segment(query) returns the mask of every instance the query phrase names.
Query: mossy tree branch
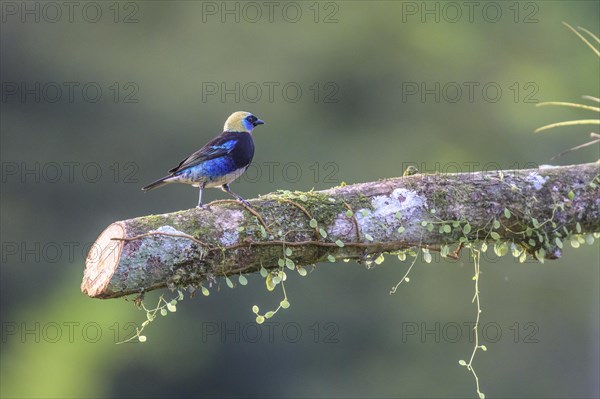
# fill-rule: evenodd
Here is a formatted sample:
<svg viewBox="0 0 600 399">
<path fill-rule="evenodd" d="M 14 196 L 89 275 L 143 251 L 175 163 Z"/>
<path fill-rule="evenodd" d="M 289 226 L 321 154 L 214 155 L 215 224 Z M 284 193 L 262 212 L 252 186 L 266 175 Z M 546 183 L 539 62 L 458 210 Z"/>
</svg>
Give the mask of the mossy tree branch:
<svg viewBox="0 0 600 399">
<path fill-rule="evenodd" d="M 558 258 L 561 254 L 561 242 L 570 234 L 600 232 L 600 164 L 592 164 L 534 169 L 454 174 L 421 174 L 333 188 L 325 191 L 272 193 L 251 201 L 253 211 L 234 201 L 216 201 L 201 209 L 192 209 L 167 214 L 146 216 L 113 223 L 98 238 L 88 256 L 81 290 L 92 298 L 112 298 L 144 292 L 164 287 L 197 287 L 203 282 L 219 277 L 258 271 L 262 266 L 267 269 L 279 268 L 278 259 L 289 258 L 297 267 L 340 259 L 364 260 L 382 253 L 417 247 L 446 250 L 448 245 L 486 241 L 509 242 L 540 258 Z"/>
</svg>

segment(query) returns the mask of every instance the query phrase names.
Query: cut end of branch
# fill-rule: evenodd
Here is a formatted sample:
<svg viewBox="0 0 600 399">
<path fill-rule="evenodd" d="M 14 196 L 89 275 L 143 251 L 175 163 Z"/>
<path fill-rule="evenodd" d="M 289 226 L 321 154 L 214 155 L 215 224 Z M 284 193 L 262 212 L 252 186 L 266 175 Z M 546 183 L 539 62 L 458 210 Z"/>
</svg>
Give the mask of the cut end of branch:
<svg viewBox="0 0 600 399">
<path fill-rule="evenodd" d="M 91 247 L 86 259 L 86 266 L 81 287 L 82 292 L 92 298 L 99 298 L 108 297 L 111 295 L 107 292 L 107 288 L 119 264 L 123 247 L 126 230 L 122 222 L 117 222 L 108 226 L 100 235 Z"/>
</svg>

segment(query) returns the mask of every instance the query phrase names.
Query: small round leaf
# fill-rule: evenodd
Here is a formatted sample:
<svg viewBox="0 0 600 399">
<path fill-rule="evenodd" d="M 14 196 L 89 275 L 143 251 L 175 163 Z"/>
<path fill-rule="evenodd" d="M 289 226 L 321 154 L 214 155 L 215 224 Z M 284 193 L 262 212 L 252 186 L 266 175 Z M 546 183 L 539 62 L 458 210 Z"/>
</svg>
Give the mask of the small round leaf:
<svg viewBox="0 0 600 399">
<path fill-rule="evenodd" d="M 233 282 L 228 278 L 230 277 L 226 277 L 226 283 L 229 288 L 234 288 Z"/>
</svg>

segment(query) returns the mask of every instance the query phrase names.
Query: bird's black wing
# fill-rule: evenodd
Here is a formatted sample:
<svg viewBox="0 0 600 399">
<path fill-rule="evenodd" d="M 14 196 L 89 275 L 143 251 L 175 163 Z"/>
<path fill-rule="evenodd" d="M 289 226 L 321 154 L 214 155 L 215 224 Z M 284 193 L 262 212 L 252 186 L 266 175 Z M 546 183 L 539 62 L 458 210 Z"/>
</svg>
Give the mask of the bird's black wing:
<svg viewBox="0 0 600 399">
<path fill-rule="evenodd" d="M 176 173 L 182 170 L 199 164 L 205 161 L 221 157 L 232 152 L 239 140 L 237 136 L 240 133 L 232 132 L 224 132 L 216 137 L 205 145 L 200 149 L 181 161 L 178 166 L 169 170 L 169 173 Z"/>
</svg>

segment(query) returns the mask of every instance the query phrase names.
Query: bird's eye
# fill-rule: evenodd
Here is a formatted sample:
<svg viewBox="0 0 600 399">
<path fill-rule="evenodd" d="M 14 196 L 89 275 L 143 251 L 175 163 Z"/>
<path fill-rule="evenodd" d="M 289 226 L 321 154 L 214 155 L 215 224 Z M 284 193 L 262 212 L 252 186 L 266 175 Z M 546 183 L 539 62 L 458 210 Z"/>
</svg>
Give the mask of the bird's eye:
<svg viewBox="0 0 600 399">
<path fill-rule="evenodd" d="M 256 121 L 256 117 L 252 115 L 250 116 L 249 117 L 248 115 L 247 120 L 252 123 Z"/>
</svg>

